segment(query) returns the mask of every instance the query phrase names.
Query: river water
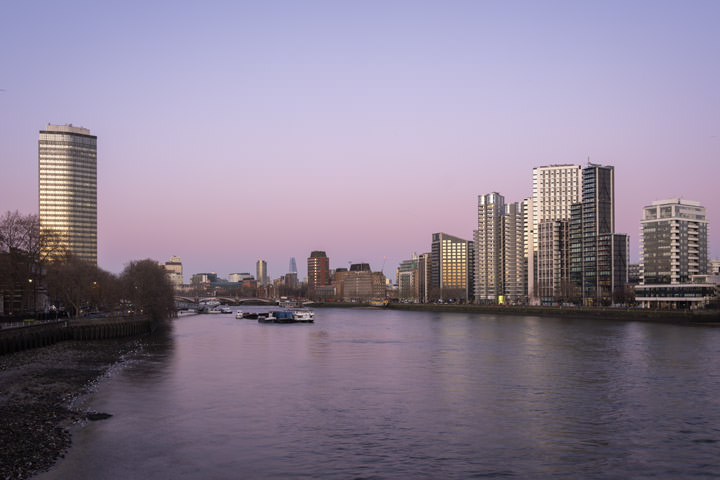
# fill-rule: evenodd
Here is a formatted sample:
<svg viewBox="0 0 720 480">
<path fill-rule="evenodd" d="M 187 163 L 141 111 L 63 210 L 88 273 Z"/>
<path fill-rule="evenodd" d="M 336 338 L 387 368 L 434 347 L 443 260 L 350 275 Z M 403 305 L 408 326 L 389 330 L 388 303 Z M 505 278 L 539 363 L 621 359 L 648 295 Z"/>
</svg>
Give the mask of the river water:
<svg viewBox="0 0 720 480">
<path fill-rule="evenodd" d="M 361 309 L 320 309 L 313 324 L 273 325 L 221 315 L 185 316 L 176 320 L 171 331 L 151 338 L 145 348 L 104 381 L 87 400 L 87 408 L 114 416 L 77 428 L 69 455 L 41 479 L 268 479 L 543 478 L 602 479 L 655 478 L 720 478 L 720 329 L 643 323 Z"/>
</svg>

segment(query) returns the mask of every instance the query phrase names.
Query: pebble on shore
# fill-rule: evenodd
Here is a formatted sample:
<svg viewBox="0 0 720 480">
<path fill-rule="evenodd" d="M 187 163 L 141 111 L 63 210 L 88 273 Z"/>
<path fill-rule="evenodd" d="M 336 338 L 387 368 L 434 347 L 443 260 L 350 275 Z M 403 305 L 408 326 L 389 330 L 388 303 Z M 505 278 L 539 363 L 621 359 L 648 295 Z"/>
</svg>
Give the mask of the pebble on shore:
<svg viewBox="0 0 720 480">
<path fill-rule="evenodd" d="M 73 407 L 73 400 L 88 392 L 92 385 L 128 352 L 137 345 L 137 340 L 123 340 L 85 341 L 86 342 L 68 341 L 41 348 L 0 356 L 0 479 L 24 479 L 49 469 L 65 452 L 71 444 L 70 426 L 78 421 L 106 419 L 109 414 L 81 411 Z"/>
</svg>

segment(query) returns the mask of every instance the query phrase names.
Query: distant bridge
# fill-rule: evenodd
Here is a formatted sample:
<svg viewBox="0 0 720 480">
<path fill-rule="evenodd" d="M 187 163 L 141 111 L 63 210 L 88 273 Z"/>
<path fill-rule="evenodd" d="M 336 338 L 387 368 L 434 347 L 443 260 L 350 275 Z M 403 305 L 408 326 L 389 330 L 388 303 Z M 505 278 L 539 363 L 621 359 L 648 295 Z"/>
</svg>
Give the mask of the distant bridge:
<svg viewBox="0 0 720 480">
<path fill-rule="evenodd" d="M 221 297 L 199 297 L 175 296 L 175 302 L 183 302 L 196 305 L 200 303 L 204 303 L 212 301 L 216 301 L 236 304 L 253 303 L 262 303 L 270 305 L 274 305 L 278 303 L 277 300 L 259 298 L 253 297 L 243 298 Z"/>
</svg>

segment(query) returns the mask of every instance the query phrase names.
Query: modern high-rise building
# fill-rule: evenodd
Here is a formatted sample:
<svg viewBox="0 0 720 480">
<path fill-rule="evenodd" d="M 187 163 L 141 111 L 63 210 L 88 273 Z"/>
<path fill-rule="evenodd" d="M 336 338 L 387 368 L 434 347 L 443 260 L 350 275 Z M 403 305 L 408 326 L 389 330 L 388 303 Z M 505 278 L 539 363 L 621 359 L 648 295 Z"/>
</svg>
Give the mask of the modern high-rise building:
<svg viewBox="0 0 720 480">
<path fill-rule="evenodd" d="M 330 278 L 329 259 L 324 251 L 312 251 L 310 256 L 307 260 L 308 280 L 308 289 L 312 291 L 316 290 L 318 286 L 330 285 Z"/>
<path fill-rule="evenodd" d="M 549 260 L 567 258 L 568 254 L 568 244 L 562 242 L 562 223 L 544 227 L 544 237 L 540 237 L 540 224 L 544 222 L 569 222 L 571 214 L 571 206 L 582 201 L 582 166 L 573 164 L 560 164 L 533 168 L 533 189 L 531 223 L 528 234 L 528 293 L 532 300 L 539 300 L 541 289 L 545 298 L 550 294 L 554 296 L 561 284 L 568 284 L 567 270 L 548 262 Z M 542 259 L 543 272 L 541 272 L 539 263 Z M 556 275 L 566 275 L 557 279 Z"/>
<path fill-rule="evenodd" d="M 527 215 L 526 211 L 528 204 L 526 200 L 505 205 L 503 220 L 503 290 L 504 300 L 514 303 L 525 302 L 528 293 L 527 288 L 528 283 L 527 274 L 527 268 L 528 262 L 526 250 L 526 225 Z"/>
<path fill-rule="evenodd" d="M 476 302 L 485 303 L 524 302 L 527 295 L 527 245 L 526 238 L 528 201 L 505 204 L 504 197 L 496 192 L 478 197 L 478 229 L 474 231 L 475 262 L 474 271 L 474 296 Z"/>
<path fill-rule="evenodd" d="M 675 284 L 688 283 L 693 275 L 708 274 L 708 225 L 705 208 L 697 202 L 677 198 L 653 202 L 650 206 L 644 207 L 641 228 L 640 248 L 641 252 L 641 284 Z"/>
<path fill-rule="evenodd" d="M 474 295 L 476 302 L 486 302 L 497 303 L 503 294 L 503 225 L 505 208 L 504 197 L 496 192 L 478 196 L 478 228 L 474 232 Z"/>
<path fill-rule="evenodd" d="M 573 294 L 582 298 L 584 305 L 609 305 L 624 294 L 628 273 L 629 239 L 627 235 L 614 233 L 614 167 L 589 164 L 583 171 L 583 191 L 582 202 L 572 204 L 568 235 L 570 256 L 569 263 L 571 284 L 578 290 Z"/>
<path fill-rule="evenodd" d="M 473 242 L 443 233 L 436 233 L 432 235 L 430 286 L 430 294 L 431 300 L 451 300 L 465 302 L 470 302 L 473 297 L 473 279 L 474 251 Z"/>
<path fill-rule="evenodd" d="M 289 273 L 293 273 L 297 274 L 297 267 L 295 257 L 291 257 L 289 263 Z"/>
<path fill-rule="evenodd" d="M 413 254 L 412 259 L 401 262 L 401 263 L 396 272 L 396 275 L 398 287 L 398 298 L 401 300 L 416 302 L 419 296 L 418 281 L 418 258 L 417 254 Z"/>
<path fill-rule="evenodd" d="M 39 218 L 41 231 L 51 230 L 60 236 L 61 246 L 75 257 L 95 265 L 97 264 L 97 137 L 90 134 L 90 130 L 70 125 L 61 126 L 48 124 L 46 129 L 39 132 Z"/>
<path fill-rule="evenodd" d="M 267 262 L 261 259 L 256 262 L 256 277 L 255 277 L 257 281 L 260 286 L 264 286 L 269 284 L 269 281 L 267 271 Z"/>
<path fill-rule="evenodd" d="M 418 300 L 422 303 L 427 303 L 430 297 L 429 295 L 431 283 L 431 253 L 429 252 L 418 255 L 418 275 L 417 279 L 418 283 Z"/>
<path fill-rule="evenodd" d="M 538 226 L 538 243 L 539 247 L 535 257 L 536 288 L 535 293 L 543 304 L 550 304 L 565 300 L 570 300 L 569 267 L 569 220 L 542 221 Z"/>
</svg>

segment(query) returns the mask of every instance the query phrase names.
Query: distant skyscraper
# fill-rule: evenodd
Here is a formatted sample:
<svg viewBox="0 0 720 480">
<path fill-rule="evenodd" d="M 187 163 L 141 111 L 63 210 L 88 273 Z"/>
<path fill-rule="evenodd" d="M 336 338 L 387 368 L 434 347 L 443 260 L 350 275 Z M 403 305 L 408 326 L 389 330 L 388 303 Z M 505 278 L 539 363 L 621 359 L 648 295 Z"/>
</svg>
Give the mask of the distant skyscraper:
<svg viewBox="0 0 720 480">
<path fill-rule="evenodd" d="M 308 280 L 308 287 L 310 291 L 316 290 L 318 286 L 327 285 L 330 283 L 330 278 L 329 259 L 324 251 L 313 251 L 307 260 Z"/>
<path fill-rule="evenodd" d="M 692 275 L 708 274 L 708 252 L 707 241 L 708 225 L 705 208 L 697 202 L 680 199 L 670 199 L 655 202 L 643 208 L 643 218 L 641 222 L 641 284 L 676 284 L 689 283 Z"/>
<path fill-rule="evenodd" d="M 97 265 L 97 137 L 90 134 L 90 130 L 70 125 L 62 126 L 48 124 L 46 130 L 39 131 L 39 221 L 41 230 L 52 230 L 61 236 L 62 245 L 75 257 L 93 264 Z"/>
<path fill-rule="evenodd" d="M 169 261 L 164 264 L 165 268 L 172 283 L 176 286 L 184 284 L 183 269 L 180 257 L 172 256 Z"/>
<path fill-rule="evenodd" d="M 431 281 L 431 258 L 432 254 L 429 252 L 418 255 L 418 291 L 419 301 L 426 304 L 429 300 Z"/>
<path fill-rule="evenodd" d="M 289 273 L 293 273 L 297 274 L 297 270 L 296 261 L 294 257 L 292 257 L 290 258 L 289 267 Z"/>
<path fill-rule="evenodd" d="M 398 297 L 402 300 L 417 301 L 419 293 L 418 286 L 418 256 L 414 253 L 412 259 L 403 261 L 397 269 L 396 274 L 398 289 Z"/>
<path fill-rule="evenodd" d="M 264 286 L 269 283 L 268 279 L 267 270 L 267 262 L 261 259 L 256 262 L 256 279 L 259 285 Z"/>
<path fill-rule="evenodd" d="M 435 233 L 432 235 L 431 256 L 430 293 L 431 299 L 450 300 L 469 302 L 473 297 L 473 263 L 474 253 L 473 242 L 444 233 Z"/>
</svg>

